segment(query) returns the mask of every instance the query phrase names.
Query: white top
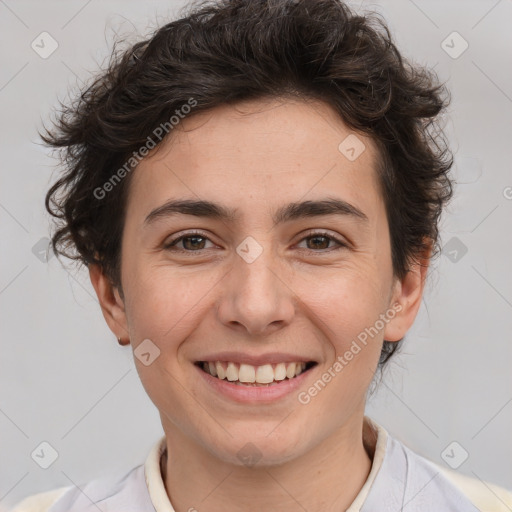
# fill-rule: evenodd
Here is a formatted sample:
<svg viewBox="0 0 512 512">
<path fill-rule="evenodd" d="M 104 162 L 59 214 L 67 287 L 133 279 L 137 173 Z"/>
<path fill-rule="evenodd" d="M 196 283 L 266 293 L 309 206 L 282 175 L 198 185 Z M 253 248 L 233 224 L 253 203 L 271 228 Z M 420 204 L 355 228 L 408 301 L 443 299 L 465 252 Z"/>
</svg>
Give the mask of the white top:
<svg viewBox="0 0 512 512">
<path fill-rule="evenodd" d="M 456 481 L 459 488 L 470 488 L 469 483 L 474 480 L 467 477 L 451 478 L 450 474 L 414 452 L 388 434 L 384 428 L 365 417 L 363 433 L 363 444 L 373 460 L 368 478 L 353 502 L 346 512 L 479 512 L 469 500 L 452 482 Z M 11 512 L 98 512 L 98 507 L 104 512 L 175 512 L 166 491 L 160 469 L 161 457 L 166 448 L 165 435 L 152 448 L 145 462 L 125 474 L 94 480 L 80 487 L 70 486 L 28 497 L 17 505 Z M 511 510 L 502 499 L 503 509 L 497 501 L 487 500 L 488 508 L 480 508 L 480 512 L 490 512 Z M 496 486 L 491 487 L 496 490 L 505 492 L 500 495 L 506 500 L 512 500 L 512 494 Z"/>
</svg>

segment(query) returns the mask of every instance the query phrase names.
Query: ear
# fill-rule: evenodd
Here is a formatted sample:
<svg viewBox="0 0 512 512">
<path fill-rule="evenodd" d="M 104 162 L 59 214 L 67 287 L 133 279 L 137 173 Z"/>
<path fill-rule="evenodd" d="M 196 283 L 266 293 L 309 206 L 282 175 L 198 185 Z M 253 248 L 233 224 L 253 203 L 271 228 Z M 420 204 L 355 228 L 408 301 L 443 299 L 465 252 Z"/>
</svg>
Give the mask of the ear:
<svg viewBox="0 0 512 512">
<path fill-rule="evenodd" d="M 394 318 L 388 322 L 384 331 L 384 340 L 392 342 L 400 341 L 413 324 L 420 307 L 424 289 L 427 272 L 429 266 L 432 249 L 431 243 L 426 250 L 415 259 L 414 263 L 410 267 L 403 279 L 396 279 L 390 304 L 397 313 Z"/>
<path fill-rule="evenodd" d="M 128 326 L 126 318 L 124 302 L 119 293 L 118 289 L 112 285 L 111 281 L 105 275 L 99 265 L 95 264 L 90 264 L 88 268 L 91 281 L 96 293 L 105 319 L 110 329 L 118 339 L 121 338 L 120 344 L 127 345 L 130 343 L 128 335 Z"/>
</svg>

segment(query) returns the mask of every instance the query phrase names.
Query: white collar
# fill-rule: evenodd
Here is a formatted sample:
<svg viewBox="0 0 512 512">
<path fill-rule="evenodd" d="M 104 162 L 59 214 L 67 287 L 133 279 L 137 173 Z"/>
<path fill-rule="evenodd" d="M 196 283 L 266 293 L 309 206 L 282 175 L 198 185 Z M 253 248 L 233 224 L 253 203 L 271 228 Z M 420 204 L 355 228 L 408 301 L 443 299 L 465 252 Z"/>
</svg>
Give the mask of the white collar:
<svg viewBox="0 0 512 512">
<path fill-rule="evenodd" d="M 385 456 L 388 434 L 384 428 L 374 422 L 368 417 L 365 416 L 363 426 L 363 442 L 367 451 L 371 457 L 373 453 L 371 470 L 365 483 L 358 494 L 355 499 L 346 512 L 359 512 L 365 501 L 372 485 L 381 467 Z M 153 446 L 144 464 L 144 471 L 146 483 L 150 497 L 156 512 L 175 512 L 167 494 L 160 470 L 160 463 L 161 457 L 166 448 L 166 439 L 164 435 Z"/>
</svg>

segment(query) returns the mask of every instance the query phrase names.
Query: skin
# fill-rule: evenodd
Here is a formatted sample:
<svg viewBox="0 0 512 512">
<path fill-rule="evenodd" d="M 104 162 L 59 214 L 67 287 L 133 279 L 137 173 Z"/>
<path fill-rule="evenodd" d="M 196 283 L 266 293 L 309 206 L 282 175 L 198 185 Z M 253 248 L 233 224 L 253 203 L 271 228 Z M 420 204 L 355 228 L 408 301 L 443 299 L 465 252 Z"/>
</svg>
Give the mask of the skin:
<svg viewBox="0 0 512 512">
<path fill-rule="evenodd" d="M 366 394 L 377 366 L 383 340 L 399 341 L 412 324 L 420 305 L 428 259 L 428 254 L 400 280 L 393 275 L 388 222 L 375 168 L 377 154 L 371 139 L 357 134 L 367 149 L 353 162 L 348 160 L 337 147 L 352 132 L 328 105 L 315 101 L 272 99 L 246 102 L 187 117 L 155 152 L 144 159 L 133 173 L 122 241 L 122 295 L 96 266 L 90 266 L 90 276 L 110 329 L 134 349 L 147 337 L 162 351 L 149 367 L 134 358 L 143 386 L 159 411 L 167 443 L 168 458 L 163 461 L 163 479 L 176 512 L 192 509 L 215 511 L 297 510 L 320 511 L 346 510 L 370 474 L 371 460 L 363 446 L 362 433 Z M 193 363 L 203 354 L 230 349 L 257 355 L 280 350 L 308 357 L 319 364 L 309 372 L 300 390 L 307 390 L 349 347 L 356 337 L 395 304 L 403 309 L 306 405 L 299 403 L 295 392 L 270 404 L 240 404 L 218 394 L 199 377 Z M 333 215 L 295 220 L 273 227 L 271 213 L 289 202 L 320 199 L 338 197 L 365 212 L 367 223 L 350 216 Z M 182 215 L 164 218 L 144 227 L 147 214 L 171 198 L 208 199 L 239 210 L 239 220 L 232 222 Z M 260 256 L 250 264 L 238 255 L 235 248 L 249 235 L 264 248 Z M 236 455 L 247 443 L 253 443 L 261 457 L 256 466 L 246 467 Z M 196 228 L 205 234 L 195 244 L 183 240 L 173 249 L 164 249 L 163 244 Z M 322 229 L 346 243 L 346 248 L 325 239 L 316 242 L 307 236 Z"/>
</svg>

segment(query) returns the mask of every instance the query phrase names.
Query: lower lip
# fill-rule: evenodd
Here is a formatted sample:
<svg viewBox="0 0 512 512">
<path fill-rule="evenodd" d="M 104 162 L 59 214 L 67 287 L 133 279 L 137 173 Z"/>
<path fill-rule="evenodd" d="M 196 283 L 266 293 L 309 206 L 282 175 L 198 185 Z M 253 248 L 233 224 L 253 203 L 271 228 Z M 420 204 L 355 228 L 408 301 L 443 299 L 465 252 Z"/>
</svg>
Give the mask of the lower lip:
<svg viewBox="0 0 512 512">
<path fill-rule="evenodd" d="M 308 376 L 311 369 L 305 371 L 291 379 L 285 379 L 277 384 L 268 386 L 251 386 L 239 385 L 224 379 L 219 379 L 211 375 L 200 368 L 196 365 L 194 365 L 206 383 L 219 393 L 237 402 L 244 403 L 269 403 L 277 400 L 296 391 Z"/>
</svg>

